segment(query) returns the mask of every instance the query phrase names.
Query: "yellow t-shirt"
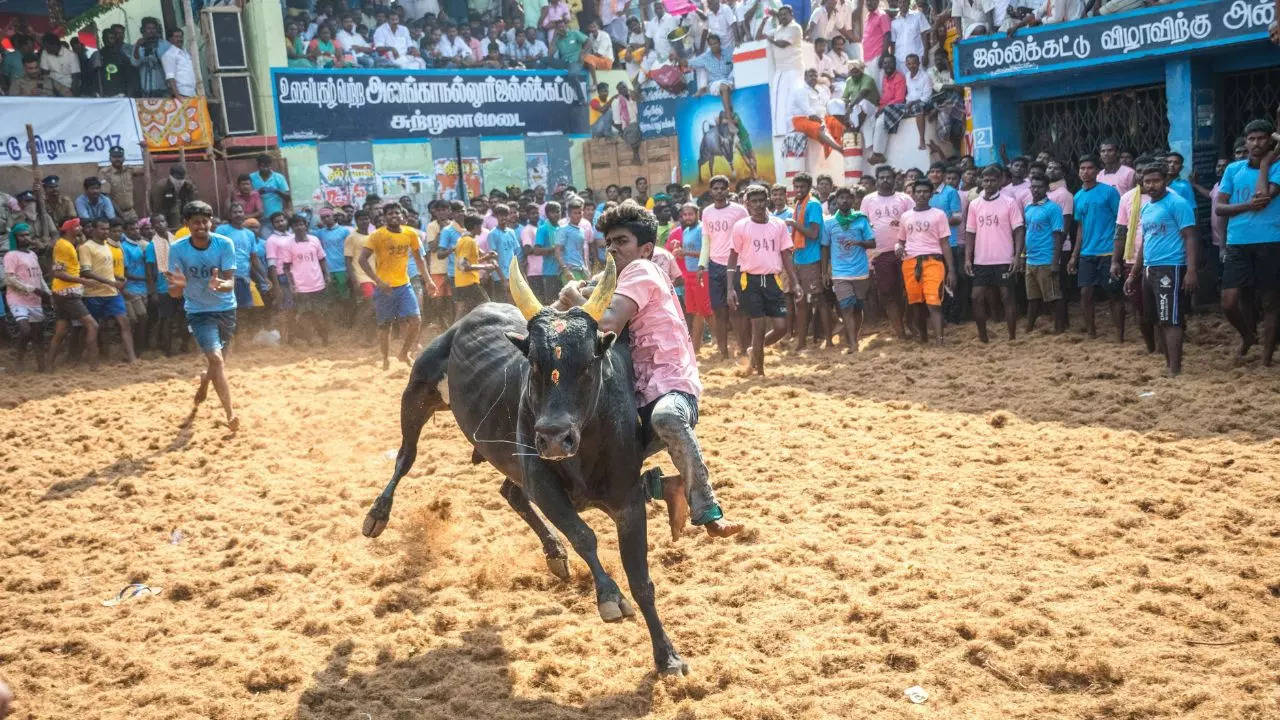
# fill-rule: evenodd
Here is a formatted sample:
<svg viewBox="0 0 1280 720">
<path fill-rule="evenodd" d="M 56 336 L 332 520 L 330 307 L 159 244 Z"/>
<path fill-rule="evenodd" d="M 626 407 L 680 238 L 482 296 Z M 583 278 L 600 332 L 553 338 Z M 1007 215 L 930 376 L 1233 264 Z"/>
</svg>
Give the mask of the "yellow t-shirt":
<svg viewBox="0 0 1280 720">
<path fill-rule="evenodd" d="M 474 270 L 468 271 L 463 270 L 462 261 L 465 260 L 473 266 L 479 264 L 478 248 L 475 238 L 469 235 L 463 235 L 458 241 L 455 250 L 455 286 L 460 288 L 477 284 L 479 280 L 479 272 Z"/>
<path fill-rule="evenodd" d="M 411 249 L 418 246 L 419 240 L 415 230 L 406 225 L 400 225 L 400 232 L 392 232 L 386 227 L 379 228 L 372 233 L 365 242 L 365 246 L 372 251 L 375 259 L 375 270 L 379 278 L 390 287 L 399 287 L 409 283 L 408 272 L 408 262 L 412 262 L 411 257 Z"/>
<path fill-rule="evenodd" d="M 113 262 L 113 269 L 114 277 L 118 279 L 125 279 L 124 262 L 122 248 L 115 242 L 108 242 L 108 246 L 112 254 Z"/>
<path fill-rule="evenodd" d="M 53 269 L 60 270 L 72 276 L 80 276 L 80 262 L 77 250 L 73 243 L 68 239 L 59 237 L 53 248 Z M 54 293 L 65 294 L 81 294 L 83 289 L 82 284 L 69 282 L 53 277 L 51 288 Z"/>
<path fill-rule="evenodd" d="M 344 242 L 344 256 L 351 258 L 347 265 L 351 286 L 355 288 L 364 283 L 369 283 L 373 282 L 360 266 L 359 261 L 361 253 L 369 236 L 353 230 L 348 235 Z"/>
<path fill-rule="evenodd" d="M 190 231 L 187 226 L 183 225 L 174 233 L 173 238 L 175 241 L 180 240 L 191 235 Z"/>
<path fill-rule="evenodd" d="M 99 278 L 110 279 L 115 277 L 115 262 L 110 247 L 105 244 L 94 241 L 86 241 L 77 249 L 81 266 Z M 118 295 L 117 289 L 112 286 L 93 283 L 85 286 L 84 297 L 110 297 Z"/>
</svg>

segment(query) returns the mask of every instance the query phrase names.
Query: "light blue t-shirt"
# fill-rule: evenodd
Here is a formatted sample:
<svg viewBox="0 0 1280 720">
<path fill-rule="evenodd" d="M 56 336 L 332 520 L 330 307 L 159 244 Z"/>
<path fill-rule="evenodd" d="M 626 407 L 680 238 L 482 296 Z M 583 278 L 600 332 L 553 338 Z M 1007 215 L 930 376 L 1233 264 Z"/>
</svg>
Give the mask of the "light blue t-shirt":
<svg viewBox="0 0 1280 720">
<path fill-rule="evenodd" d="M 1054 245 L 1054 233 L 1063 231 L 1064 227 L 1062 209 L 1051 200 L 1046 198 L 1043 202 L 1027 205 L 1024 210 L 1026 265 L 1048 265 L 1052 264 Z"/>
<path fill-rule="evenodd" d="M 819 237 L 812 240 L 807 241 L 804 247 L 793 251 L 793 262 L 797 265 L 807 265 L 815 263 L 821 260 L 821 232 L 823 224 L 823 212 L 821 202 L 811 196 L 805 206 L 803 219 L 800 224 L 806 227 L 816 224 L 819 229 Z"/>
<path fill-rule="evenodd" d="M 1274 198 L 1262 211 L 1249 211 L 1227 218 L 1227 245 L 1238 245 L 1280 241 L 1280 201 Z M 1229 204 L 1240 204 L 1248 201 L 1255 193 L 1259 169 L 1249 166 L 1249 161 L 1245 159 L 1232 162 L 1224 173 L 1219 185 L 1219 192 L 1229 196 Z M 1269 184 L 1280 184 L 1280 162 L 1269 167 L 1268 180 Z"/>
<path fill-rule="evenodd" d="M 693 257 L 687 256 L 683 258 L 685 270 L 689 272 L 695 272 L 698 270 L 699 262 L 698 254 L 701 250 L 703 239 L 702 232 L 700 224 L 689 227 L 683 229 L 681 242 L 682 246 L 685 251 L 694 253 Z"/>
<path fill-rule="evenodd" d="M 580 228 L 572 222 L 561 227 L 556 231 L 555 240 L 556 246 L 560 248 L 565 265 L 571 268 L 583 269 L 585 267 L 583 254 L 584 238 Z"/>
<path fill-rule="evenodd" d="M 287 181 L 283 175 L 273 171 L 268 179 L 264 180 L 258 171 L 250 175 L 253 189 L 259 191 L 263 205 L 263 217 L 268 218 L 276 212 L 283 212 L 285 203 L 279 192 L 289 192 L 289 187 Z"/>
<path fill-rule="evenodd" d="M 446 263 L 447 269 L 447 275 L 452 278 L 455 274 L 454 256 L 453 252 L 461 236 L 461 232 L 451 224 L 441 231 L 438 237 L 438 250 L 449 250 Z"/>
<path fill-rule="evenodd" d="M 167 280 L 164 275 L 164 270 L 160 268 L 156 268 L 155 289 L 157 294 L 167 294 L 168 288 Z M 155 252 L 155 243 L 153 242 L 148 244 L 144 252 L 144 260 L 146 264 L 155 267 L 157 263 Z"/>
<path fill-rule="evenodd" d="M 346 265 L 344 251 L 345 241 L 350 233 L 350 228 L 340 225 L 335 225 L 331 228 L 326 228 L 322 226 L 315 228 L 312 232 L 320 241 L 324 250 L 326 263 L 331 272 L 346 272 Z"/>
<path fill-rule="evenodd" d="M 186 285 L 184 291 L 184 309 L 186 313 L 218 312 L 236 309 L 234 291 L 216 292 L 210 289 L 209 280 L 214 270 L 233 271 L 237 268 L 233 240 L 215 233 L 210 235 L 209 245 L 203 250 L 193 247 L 190 238 L 185 238 L 170 247 L 169 271 L 178 270 L 186 277 Z"/>
<path fill-rule="evenodd" d="M 491 251 L 497 253 L 497 263 L 500 274 L 504 280 L 509 279 L 509 270 L 511 260 L 519 255 L 520 249 L 520 242 L 514 230 L 495 227 L 488 233 L 488 243 Z"/>
<path fill-rule="evenodd" d="M 1096 256 L 1111 255 L 1114 251 L 1115 228 L 1119 207 L 1120 195 L 1115 188 L 1104 183 L 1099 183 L 1090 189 L 1081 188 L 1074 196 L 1074 219 L 1081 229 L 1081 256 Z"/>
<path fill-rule="evenodd" d="M 534 241 L 535 246 L 543 248 L 549 248 L 553 246 L 555 229 L 547 219 L 539 222 Z M 560 272 L 559 264 L 554 255 L 542 255 L 542 270 L 541 277 L 558 276 Z"/>
<path fill-rule="evenodd" d="M 838 217 L 834 217 L 826 221 L 822 234 L 822 245 L 830 246 L 831 276 L 837 279 L 861 279 L 869 276 L 869 265 L 866 248 L 854 243 L 874 241 L 874 233 L 867 217 L 861 213 L 855 211 L 847 228 L 840 224 Z"/>
<path fill-rule="evenodd" d="M 961 200 L 958 192 L 951 186 L 944 183 L 940 190 L 936 190 L 930 199 L 929 206 L 941 210 L 947 215 L 950 232 L 949 247 L 957 247 L 959 243 L 960 224 L 950 224 L 951 217 L 960 212 L 962 208 Z"/>
<path fill-rule="evenodd" d="M 146 274 L 145 255 L 145 250 L 124 236 L 121 236 L 120 240 L 125 276 L 137 276 L 145 278 Z M 127 280 L 123 291 L 132 295 L 146 295 L 147 289 L 145 280 Z"/>
<path fill-rule="evenodd" d="M 1169 183 L 1168 188 L 1176 193 L 1195 208 L 1197 200 L 1193 187 L 1189 181 L 1178 177 Z"/>
<path fill-rule="evenodd" d="M 258 239 L 251 229 L 242 227 L 238 229 L 229 224 L 221 224 L 213 231 L 219 235 L 226 237 L 232 241 L 236 265 L 237 275 L 248 280 L 251 276 L 251 257 L 257 247 Z"/>
<path fill-rule="evenodd" d="M 1141 210 L 1141 225 L 1143 232 L 1143 265 L 1148 266 L 1185 266 L 1187 262 L 1185 246 L 1180 233 L 1183 229 L 1195 226 L 1195 213 L 1190 203 L 1174 192 L 1167 192 L 1160 200 L 1148 202 Z"/>
</svg>

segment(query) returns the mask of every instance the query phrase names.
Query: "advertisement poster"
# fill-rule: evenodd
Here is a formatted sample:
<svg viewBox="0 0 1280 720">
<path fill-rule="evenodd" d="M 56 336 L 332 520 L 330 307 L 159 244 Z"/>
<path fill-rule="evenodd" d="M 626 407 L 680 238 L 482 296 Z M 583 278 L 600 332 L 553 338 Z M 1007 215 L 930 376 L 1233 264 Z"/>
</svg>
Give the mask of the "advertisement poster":
<svg viewBox="0 0 1280 720">
<path fill-rule="evenodd" d="M 458 183 L 458 164 L 454 158 L 438 158 L 434 161 L 436 193 L 439 198 L 447 200 L 463 199 Z M 466 200 L 483 192 L 483 185 L 480 158 L 472 157 L 462 157 L 462 179 L 465 185 Z"/>
<path fill-rule="evenodd" d="M 695 97 L 682 101 L 677 117 L 677 133 L 679 137 L 680 175 L 683 182 L 692 186 L 694 196 L 708 189 L 710 178 L 718 174 L 727 175 L 732 182 L 745 178 L 755 178 L 765 183 L 775 182 L 768 88 L 766 84 L 735 90 L 732 95 L 732 102 L 737 119 L 736 123 L 725 117 L 719 96 Z"/>
<path fill-rule="evenodd" d="M 354 162 L 352 163 L 328 163 L 319 165 L 319 185 L 313 196 L 313 201 L 335 207 L 346 205 L 362 206 L 367 195 L 374 191 L 375 177 L 372 162 Z"/>
<path fill-rule="evenodd" d="M 548 153 L 526 153 L 527 181 L 526 187 L 530 188 L 543 187 L 547 187 L 549 172 Z"/>
</svg>

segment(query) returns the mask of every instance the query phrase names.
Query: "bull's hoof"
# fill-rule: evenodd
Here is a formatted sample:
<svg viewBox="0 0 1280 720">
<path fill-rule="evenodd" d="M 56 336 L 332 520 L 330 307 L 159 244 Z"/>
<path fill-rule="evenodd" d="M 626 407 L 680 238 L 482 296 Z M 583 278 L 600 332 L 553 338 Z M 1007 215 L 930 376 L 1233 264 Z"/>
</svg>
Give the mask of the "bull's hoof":
<svg viewBox="0 0 1280 720">
<path fill-rule="evenodd" d="M 546 563 L 549 571 L 555 576 L 563 581 L 570 581 L 570 576 L 569 564 L 566 557 L 560 557 L 546 556 Z"/>
<path fill-rule="evenodd" d="M 690 675 L 690 670 L 689 665 L 677 654 L 673 652 L 669 658 L 664 662 L 658 663 L 657 671 L 660 676 L 665 677 L 680 677 Z"/>
<path fill-rule="evenodd" d="M 627 600 L 620 596 L 615 599 L 601 601 L 597 603 L 599 613 L 604 622 L 609 623 L 619 622 L 625 618 L 630 618 L 635 616 L 635 611 Z"/>
<path fill-rule="evenodd" d="M 388 525 L 392 501 L 380 496 L 368 512 L 364 521 L 362 531 L 364 536 L 371 538 L 378 538 Z"/>
</svg>

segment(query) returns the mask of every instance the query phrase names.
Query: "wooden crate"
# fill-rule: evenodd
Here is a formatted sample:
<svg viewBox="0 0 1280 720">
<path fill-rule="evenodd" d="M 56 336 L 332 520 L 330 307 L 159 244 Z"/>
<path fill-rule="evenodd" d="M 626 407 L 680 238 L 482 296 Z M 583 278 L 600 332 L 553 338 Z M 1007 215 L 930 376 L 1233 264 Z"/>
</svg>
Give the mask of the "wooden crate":
<svg viewBox="0 0 1280 720">
<path fill-rule="evenodd" d="M 649 180 L 652 194 L 661 191 L 671 179 L 672 171 L 679 163 L 677 138 L 668 137 L 642 141 L 640 152 L 641 162 L 637 163 L 631 149 L 622 141 L 615 139 L 594 139 L 585 144 L 584 153 L 588 186 L 600 191 L 610 184 L 628 186 L 633 185 L 636 178 L 642 176 Z"/>
</svg>

